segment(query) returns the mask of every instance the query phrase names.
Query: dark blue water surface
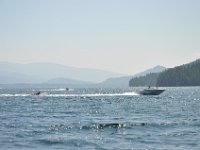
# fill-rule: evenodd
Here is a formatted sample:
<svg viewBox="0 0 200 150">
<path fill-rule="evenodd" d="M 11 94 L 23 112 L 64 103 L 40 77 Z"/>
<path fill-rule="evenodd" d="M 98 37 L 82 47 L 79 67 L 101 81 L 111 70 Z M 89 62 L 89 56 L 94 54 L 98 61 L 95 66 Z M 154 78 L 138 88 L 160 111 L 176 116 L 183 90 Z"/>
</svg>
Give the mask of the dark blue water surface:
<svg viewBox="0 0 200 150">
<path fill-rule="evenodd" d="M 157 149 L 174 149 L 183 150 L 200 149 L 200 87 L 187 87 L 183 88 L 166 88 L 165 92 L 158 96 L 140 96 L 135 94 L 129 89 L 75 89 L 68 91 L 64 91 L 64 89 L 39 89 L 45 92 L 40 96 L 34 96 L 35 89 L 0 89 L 0 149 L 6 150 L 9 149 L 36 149 L 40 150 L 59 149 L 68 149 L 72 150 L 79 149 L 115 150 L 118 149 L 125 150 L 148 149 L 152 150 Z"/>
</svg>

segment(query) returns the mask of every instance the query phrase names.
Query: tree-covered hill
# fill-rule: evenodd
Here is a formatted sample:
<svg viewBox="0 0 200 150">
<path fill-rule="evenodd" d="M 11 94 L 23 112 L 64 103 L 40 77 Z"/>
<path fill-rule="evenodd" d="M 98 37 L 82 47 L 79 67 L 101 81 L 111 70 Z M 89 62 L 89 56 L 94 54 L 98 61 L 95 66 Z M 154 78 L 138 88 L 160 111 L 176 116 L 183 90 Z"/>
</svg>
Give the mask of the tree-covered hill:
<svg viewBox="0 0 200 150">
<path fill-rule="evenodd" d="M 156 73 L 148 74 L 145 76 L 144 76 L 133 78 L 129 81 L 129 86 L 149 86 L 147 85 L 156 86 L 200 86 L 200 59 L 196 60 L 196 61 L 186 64 L 172 68 L 166 70 L 160 73 Z"/>
<path fill-rule="evenodd" d="M 149 73 L 151 74 L 146 74 L 148 75 L 133 78 L 129 81 L 129 85 L 130 87 L 143 86 L 156 86 L 157 80 L 158 77 L 160 73 Z"/>
<path fill-rule="evenodd" d="M 191 63 L 183 65 L 173 68 L 171 68 L 161 73 L 160 74 L 157 80 L 157 86 L 200 86 L 200 59 L 197 60 Z"/>
</svg>

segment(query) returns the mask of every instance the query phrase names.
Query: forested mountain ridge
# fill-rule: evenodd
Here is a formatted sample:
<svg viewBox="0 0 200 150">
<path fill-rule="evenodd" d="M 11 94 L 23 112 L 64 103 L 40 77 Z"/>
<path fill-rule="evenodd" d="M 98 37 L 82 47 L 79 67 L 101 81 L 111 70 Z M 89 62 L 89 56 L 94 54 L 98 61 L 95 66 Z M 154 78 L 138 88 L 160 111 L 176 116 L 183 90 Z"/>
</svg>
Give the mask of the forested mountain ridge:
<svg viewBox="0 0 200 150">
<path fill-rule="evenodd" d="M 178 66 L 174 68 L 167 69 L 166 71 L 160 73 L 157 80 L 157 86 L 200 86 L 200 59 L 197 60 L 188 64 L 183 64 L 185 65 Z"/>
<path fill-rule="evenodd" d="M 156 86 L 157 83 L 157 79 L 160 73 L 151 73 L 147 74 L 148 75 L 133 78 L 129 81 L 129 85 L 130 87 L 135 86 L 133 87 L 142 86 Z"/>
<path fill-rule="evenodd" d="M 133 78 L 129 81 L 129 86 L 149 86 L 147 85 L 156 86 L 200 86 L 200 59 L 197 59 L 197 60 L 190 63 L 179 66 L 172 68 L 167 69 L 164 71 L 160 73 L 148 74 L 145 76 Z"/>
</svg>

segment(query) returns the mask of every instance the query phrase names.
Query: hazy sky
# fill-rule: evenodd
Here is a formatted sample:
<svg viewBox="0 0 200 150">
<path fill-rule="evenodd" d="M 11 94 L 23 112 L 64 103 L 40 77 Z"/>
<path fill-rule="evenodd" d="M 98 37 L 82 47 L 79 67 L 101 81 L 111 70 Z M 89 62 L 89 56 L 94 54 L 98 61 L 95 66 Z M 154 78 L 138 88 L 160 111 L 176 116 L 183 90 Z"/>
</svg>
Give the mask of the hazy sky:
<svg viewBox="0 0 200 150">
<path fill-rule="evenodd" d="M 171 67 L 192 61 L 200 57 L 200 0 L 106 0 L 0 0 L 0 61 L 5 61 L 22 63 L 39 62 L 54 62 L 66 65 L 87 68 L 93 68 L 106 70 L 128 74 L 132 74 L 157 65 L 162 65 L 167 67 Z"/>
</svg>

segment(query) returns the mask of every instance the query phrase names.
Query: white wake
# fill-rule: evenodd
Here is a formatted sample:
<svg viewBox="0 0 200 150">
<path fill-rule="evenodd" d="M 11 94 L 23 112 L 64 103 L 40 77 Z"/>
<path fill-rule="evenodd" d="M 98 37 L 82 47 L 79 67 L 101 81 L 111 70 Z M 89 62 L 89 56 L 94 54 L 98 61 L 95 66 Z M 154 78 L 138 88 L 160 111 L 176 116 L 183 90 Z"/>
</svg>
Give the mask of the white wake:
<svg viewBox="0 0 200 150">
<path fill-rule="evenodd" d="M 105 96 L 103 97 L 110 96 L 134 96 L 138 95 L 137 93 L 133 92 L 127 92 L 123 93 L 119 93 L 107 94 L 102 93 L 86 94 L 54 94 L 42 93 L 41 95 L 27 94 L 0 94 L 0 97 L 25 97 L 29 96 L 40 97 L 100 97 Z"/>
</svg>

